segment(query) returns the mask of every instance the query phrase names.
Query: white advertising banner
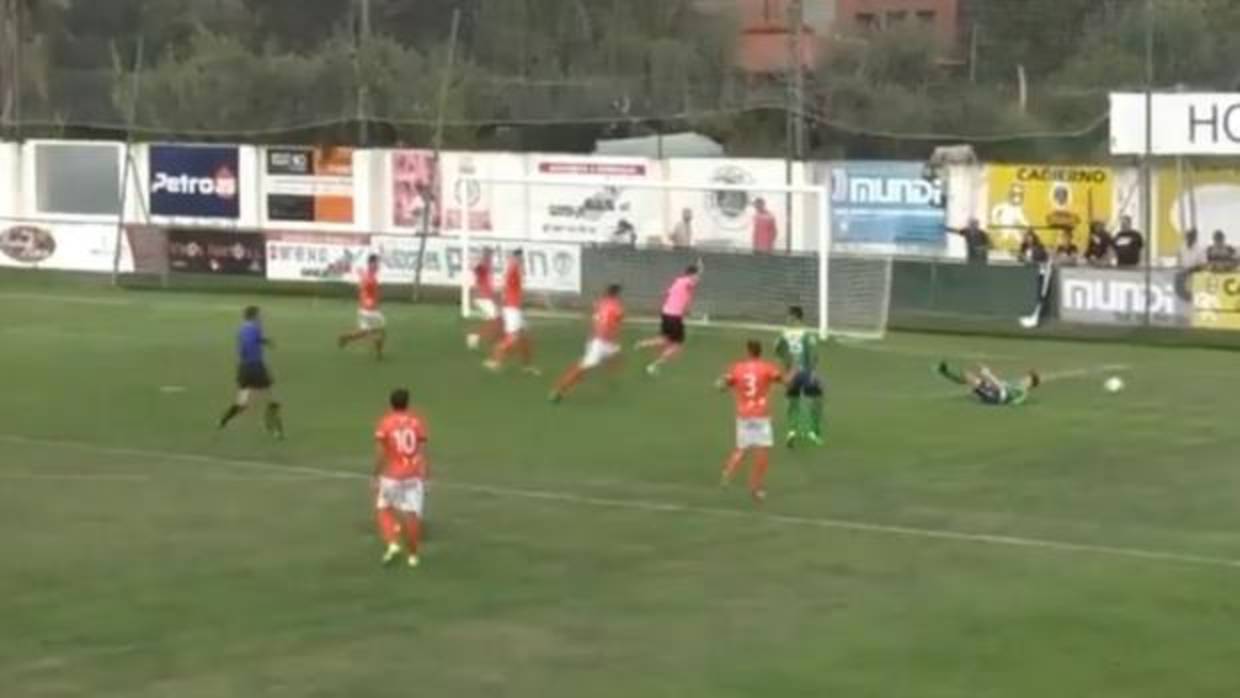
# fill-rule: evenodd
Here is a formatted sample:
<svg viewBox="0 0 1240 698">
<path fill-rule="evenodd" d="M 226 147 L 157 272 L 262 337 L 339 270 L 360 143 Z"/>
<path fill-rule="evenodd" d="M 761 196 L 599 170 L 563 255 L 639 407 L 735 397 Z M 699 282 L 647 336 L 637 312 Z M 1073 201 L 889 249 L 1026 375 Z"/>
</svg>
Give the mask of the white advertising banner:
<svg viewBox="0 0 1240 698">
<path fill-rule="evenodd" d="M 267 259 L 266 268 L 268 279 L 279 281 L 352 281 L 362 266 L 371 246 L 369 236 L 359 235 L 289 232 L 278 232 L 266 234 Z"/>
<path fill-rule="evenodd" d="M 372 239 L 372 250 L 381 256 L 381 282 L 396 284 L 413 284 L 417 276 L 419 255 L 422 255 L 421 283 L 431 286 L 461 286 L 461 274 L 473 266 L 464 264 L 461 241 L 453 238 L 429 237 L 423 250 L 421 238 L 410 236 L 377 236 Z M 524 251 L 525 267 L 525 286 L 527 290 L 543 292 L 580 293 L 582 281 L 581 247 L 575 244 L 538 242 L 507 243 L 495 241 L 485 241 L 470 244 L 476 254 L 481 248 L 474 245 L 490 245 L 496 249 L 496 272 L 501 275 L 510 248 L 519 247 Z"/>
<path fill-rule="evenodd" d="M 381 257 L 380 279 L 383 284 L 413 284 L 417 278 L 419 255 L 422 255 L 421 282 L 426 285 L 455 287 L 461 285 L 461 274 L 473 266 L 462 264 L 462 245 L 457 238 L 427 237 L 424 244 L 419 236 L 374 236 L 289 232 L 267 234 L 267 277 L 274 281 L 337 282 L 355 282 L 369 254 L 377 254 Z M 492 246 L 496 251 L 497 273 L 501 273 L 510 248 L 520 246 L 524 251 L 526 288 L 531 291 L 581 293 L 581 249 L 579 245 L 561 243 L 482 241 L 470 244 L 476 256 L 482 245 Z"/>
<path fill-rule="evenodd" d="M 662 192 L 658 190 L 625 188 L 627 183 L 647 183 L 660 181 L 659 162 L 645 158 L 534 154 L 527 157 L 527 176 L 531 181 L 527 188 L 528 219 L 522 227 L 526 236 L 537 239 L 585 242 L 641 242 L 652 236 L 662 236 Z M 507 230 L 512 225 L 504 220 L 503 227 Z M 581 184 L 565 185 L 567 179 Z M 540 179 L 548 180 L 548 184 L 539 184 Z"/>
<path fill-rule="evenodd" d="M 1152 96 L 1151 120 L 1152 126 L 1152 153 L 1158 155 L 1240 155 L 1240 93 L 1157 93 Z M 1146 146 L 1146 99 L 1143 93 L 1112 93 L 1110 99 L 1111 153 L 1117 155 L 1144 154 Z"/>
<path fill-rule="evenodd" d="M 97 272 L 112 272 L 118 232 L 115 224 L 85 224 L 57 223 L 53 224 L 6 222 L 0 221 L 0 267 Z M 128 242 L 122 235 L 121 256 L 118 272 L 133 272 L 133 258 Z"/>
<path fill-rule="evenodd" d="M 779 160 L 690 158 L 668 160 L 666 181 L 694 186 L 717 183 L 728 185 L 753 185 L 752 191 L 714 191 L 702 189 L 671 189 L 667 191 L 668 230 L 686 215 L 691 216 L 692 242 L 693 247 L 751 250 L 764 245 L 756 236 L 756 214 L 760 205 L 775 218 L 773 250 L 782 251 L 789 247 L 788 194 L 776 191 L 763 191 L 763 186 L 785 187 L 787 170 L 785 163 Z M 800 204 L 793 219 L 814 218 L 808 211 L 808 205 L 826 205 L 819 198 L 811 195 L 799 195 L 792 198 Z M 792 249 L 800 250 L 813 248 L 816 240 L 797 231 L 796 239 L 791 240 Z"/>
</svg>

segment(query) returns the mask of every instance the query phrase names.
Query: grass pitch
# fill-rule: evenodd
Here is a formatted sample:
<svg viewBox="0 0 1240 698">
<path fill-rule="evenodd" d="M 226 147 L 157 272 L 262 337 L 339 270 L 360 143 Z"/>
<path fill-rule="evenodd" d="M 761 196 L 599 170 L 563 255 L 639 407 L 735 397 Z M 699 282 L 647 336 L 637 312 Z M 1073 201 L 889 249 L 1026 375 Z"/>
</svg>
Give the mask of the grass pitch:
<svg viewBox="0 0 1240 698">
<path fill-rule="evenodd" d="M 1234 422 L 1240 389 L 1236 354 L 1214 351 L 897 334 L 881 344 L 828 347 L 828 446 L 775 453 L 768 505 L 755 511 L 742 489 L 720 491 L 716 475 L 732 439 L 732 404 L 710 386 L 751 333 L 694 329 L 684 358 L 651 381 L 634 359 L 616 380 L 594 377 L 561 406 L 544 401 L 551 379 L 582 349 L 584 322 L 534 321 L 538 358 L 548 376 L 487 375 L 463 345 L 461 325 L 448 308 L 390 305 L 391 357 L 378 366 L 361 350 L 338 352 L 332 340 L 354 317 L 347 301 L 54 288 L 0 281 L 0 560 L 0 696 L 21 696 L 591 696 L 1183 697 L 1237 695 L 1240 648 L 1240 459 Z M 430 421 L 435 482 L 429 500 L 430 540 L 419 570 L 380 569 L 367 483 L 371 428 L 391 387 L 406 384 Z M 277 346 L 270 356 L 290 434 L 283 444 L 266 439 L 254 414 L 218 434 L 213 423 L 232 395 L 233 336 L 242 304 L 259 301 Z M 937 357 L 986 361 L 1002 373 L 1037 367 L 1051 378 L 1030 404 L 1018 409 L 982 408 L 930 372 Z M 1130 387 L 1116 396 L 1100 389 L 1110 373 L 1123 373 Z"/>
</svg>

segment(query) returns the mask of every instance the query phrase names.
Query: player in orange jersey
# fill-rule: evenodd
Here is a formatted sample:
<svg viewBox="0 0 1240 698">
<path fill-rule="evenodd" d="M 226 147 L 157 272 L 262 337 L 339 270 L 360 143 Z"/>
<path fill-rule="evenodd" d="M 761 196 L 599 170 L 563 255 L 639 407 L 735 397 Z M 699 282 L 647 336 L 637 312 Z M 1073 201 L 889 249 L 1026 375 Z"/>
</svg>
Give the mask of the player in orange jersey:
<svg viewBox="0 0 1240 698">
<path fill-rule="evenodd" d="M 379 269 L 381 260 L 377 254 L 371 254 L 367 259 L 366 268 L 360 273 L 358 291 L 357 329 L 340 335 L 338 339 L 338 345 L 343 348 L 352 342 L 368 338 L 372 339 L 376 359 L 382 359 L 386 333 L 386 320 L 379 308 L 380 302 Z"/>
<path fill-rule="evenodd" d="M 501 315 L 504 336 L 494 349 L 489 359 L 483 363 L 485 367 L 493 371 L 499 371 L 508 354 L 515 349 L 519 355 L 525 372 L 535 375 L 540 373 L 532 364 L 532 352 L 522 308 L 524 285 L 524 258 L 522 249 L 516 248 L 510 254 L 505 268 Z"/>
<path fill-rule="evenodd" d="M 768 394 L 773 384 L 785 382 L 779 366 L 761 358 L 762 348 L 761 342 L 750 340 L 747 344 L 747 358 L 732 365 L 728 372 L 718 380 L 717 386 L 722 389 L 731 389 L 735 397 L 737 414 L 736 429 L 736 447 L 728 459 L 722 474 L 722 484 L 728 485 L 742 464 L 746 454 L 752 453 L 754 462 L 750 472 L 749 488 L 754 500 L 760 502 L 765 499 L 764 478 L 769 465 L 769 450 L 773 443 L 773 430 L 770 416 Z"/>
<path fill-rule="evenodd" d="M 603 296 L 597 301 L 592 319 L 593 333 L 581 360 L 570 367 L 560 378 L 550 396 L 551 402 L 560 402 L 587 372 L 603 364 L 616 361 L 620 353 L 620 332 L 625 312 L 620 297 L 622 287 L 617 284 L 611 284 L 606 289 Z"/>
<path fill-rule="evenodd" d="M 416 567 L 419 562 L 417 554 L 420 537 L 428 464 L 425 452 L 427 433 L 424 421 L 409 409 L 409 391 L 403 388 L 392 391 L 389 399 L 390 409 L 379 422 L 374 433 L 376 444 L 374 466 L 374 475 L 377 494 L 376 505 L 378 530 L 387 547 L 382 559 L 385 565 L 394 562 L 403 552 L 407 554 L 407 566 Z M 405 546 L 400 545 L 403 532 Z"/>
<path fill-rule="evenodd" d="M 501 335 L 502 325 L 496 303 L 493 281 L 493 249 L 487 246 L 482 251 L 479 263 L 473 268 L 474 280 L 472 291 L 472 305 L 482 319 L 480 325 L 466 336 L 466 344 L 469 349 L 477 349 L 483 341 L 490 342 Z"/>
</svg>

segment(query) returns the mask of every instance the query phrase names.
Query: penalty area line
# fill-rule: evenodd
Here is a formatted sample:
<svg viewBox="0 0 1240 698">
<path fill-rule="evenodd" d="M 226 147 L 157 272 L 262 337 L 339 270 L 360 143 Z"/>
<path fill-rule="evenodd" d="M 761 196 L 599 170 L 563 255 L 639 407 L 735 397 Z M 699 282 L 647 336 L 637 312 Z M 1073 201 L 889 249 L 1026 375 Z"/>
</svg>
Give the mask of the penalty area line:
<svg viewBox="0 0 1240 698">
<path fill-rule="evenodd" d="M 1132 547 L 1073 542 L 1048 539 L 888 524 L 851 520 L 772 513 L 767 511 L 703 506 L 671 501 L 601 497 L 569 492 L 533 489 L 459 481 L 435 480 L 435 487 L 503 498 L 552 502 L 576 506 L 673 514 L 684 514 L 772 523 L 781 525 L 928 540 L 1088 555 L 1184 565 L 1240 570 L 1240 559 Z M 60 439 L 47 439 L 0 433 L 0 442 L 53 447 L 154 459 L 175 460 L 194 463 L 354 480 L 369 479 L 366 474 L 306 466 L 296 466 L 257 460 L 224 458 L 199 454 L 111 447 Z"/>
</svg>

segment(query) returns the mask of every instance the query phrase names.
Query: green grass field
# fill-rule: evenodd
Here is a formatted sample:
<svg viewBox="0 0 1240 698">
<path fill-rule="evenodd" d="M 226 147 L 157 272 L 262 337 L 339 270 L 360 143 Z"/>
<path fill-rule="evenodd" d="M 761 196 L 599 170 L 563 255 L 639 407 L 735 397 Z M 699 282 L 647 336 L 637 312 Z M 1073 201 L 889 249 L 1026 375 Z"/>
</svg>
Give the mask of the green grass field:
<svg viewBox="0 0 1240 698">
<path fill-rule="evenodd" d="M 716 474 L 732 440 L 732 404 L 710 385 L 749 335 L 713 328 L 695 330 L 683 360 L 652 381 L 634 360 L 615 381 L 595 380 L 559 407 L 544 401 L 550 378 L 580 352 L 584 325 L 566 320 L 535 321 L 542 379 L 485 373 L 463 346 L 460 323 L 447 307 L 390 306 L 391 358 L 378 366 L 361 350 L 338 352 L 333 335 L 353 322 L 349 301 L 262 297 L 290 439 L 271 443 L 252 414 L 222 434 L 212 427 L 232 393 L 232 335 L 246 297 L 48 287 L 0 281 L 0 560 L 0 696 L 180 697 L 235 696 L 612 696 L 1171 697 L 1240 695 L 1240 452 L 1237 445 L 1237 356 L 1227 352 L 1007 339 L 896 334 L 880 344 L 828 347 L 829 443 L 824 449 L 776 452 L 767 506 L 755 511 L 742 488 L 720 491 Z M 419 570 L 380 568 L 367 479 L 371 426 L 396 384 L 407 384 L 431 423 L 436 481 L 429 499 L 430 539 Z M 1051 379 L 1032 403 L 1016 410 L 979 407 L 929 370 L 936 357 L 987 361 L 1001 372 L 1037 366 Z M 1130 386 L 1118 396 L 1100 390 L 1103 377 L 1120 370 Z"/>
</svg>

